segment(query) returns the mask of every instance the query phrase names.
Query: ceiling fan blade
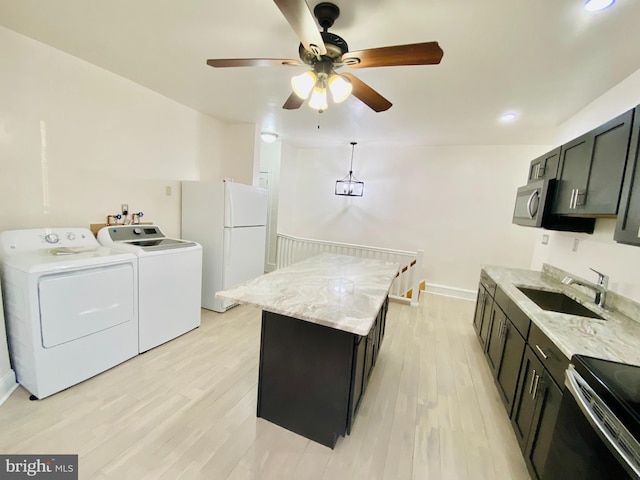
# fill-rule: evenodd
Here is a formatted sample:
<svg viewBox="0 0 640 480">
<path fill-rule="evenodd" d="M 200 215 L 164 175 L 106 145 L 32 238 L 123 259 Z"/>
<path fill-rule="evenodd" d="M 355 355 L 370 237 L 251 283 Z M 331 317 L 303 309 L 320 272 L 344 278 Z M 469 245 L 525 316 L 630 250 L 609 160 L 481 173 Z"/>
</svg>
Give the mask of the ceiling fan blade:
<svg viewBox="0 0 640 480">
<path fill-rule="evenodd" d="M 255 58 L 241 58 L 239 59 L 211 59 L 207 60 L 207 64 L 213 67 L 219 68 L 230 67 L 260 67 L 275 66 L 290 65 L 294 66 L 303 64 L 299 61 L 294 59 Z"/>
<path fill-rule="evenodd" d="M 443 55 L 443 51 L 437 42 L 427 42 L 421 43 L 377 48 L 345 53 L 342 58 L 343 62 L 350 68 L 362 68 L 392 66 L 417 65 L 424 65 L 439 64 Z"/>
<path fill-rule="evenodd" d="M 305 0 L 273 0 L 278 7 L 286 19 L 301 41 L 302 45 L 307 49 L 319 55 L 326 55 L 326 48 L 311 11 Z"/>
<path fill-rule="evenodd" d="M 354 75 L 349 73 L 343 73 L 342 75 L 350 80 L 353 88 L 352 95 L 360 100 L 376 112 L 387 111 L 392 105 L 392 103 L 382 96 L 372 88 Z"/>
<path fill-rule="evenodd" d="M 300 108 L 300 106 L 304 103 L 304 99 L 301 98 L 293 92 L 291 94 L 285 102 L 282 108 L 284 109 L 291 110 Z"/>
</svg>

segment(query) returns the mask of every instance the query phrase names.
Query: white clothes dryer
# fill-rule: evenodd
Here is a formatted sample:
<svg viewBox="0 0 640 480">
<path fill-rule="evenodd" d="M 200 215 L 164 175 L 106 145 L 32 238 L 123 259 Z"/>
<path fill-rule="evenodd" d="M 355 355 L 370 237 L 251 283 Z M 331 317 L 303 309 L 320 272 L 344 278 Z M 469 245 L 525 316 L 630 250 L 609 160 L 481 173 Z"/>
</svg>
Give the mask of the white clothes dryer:
<svg viewBox="0 0 640 480">
<path fill-rule="evenodd" d="M 137 263 L 135 255 L 100 246 L 90 231 L 84 228 L 48 228 L 8 231 L 0 232 L 0 245 L 1 273 L 10 355 L 18 382 L 32 393 L 32 399 L 41 399 L 65 389 L 115 366 L 138 354 Z"/>
<path fill-rule="evenodd" d="M 157 225 L 114 225 L 102 228 L 98 233 L 97 238 L 102 245 L 128 252 L 132 252 L 138 257 L 139 337 L 139 353 L 144 352 L 184 334 L 200 326 L 201 316 L 202 248 L 197 242 L 167 237 Z"/>
</svg>

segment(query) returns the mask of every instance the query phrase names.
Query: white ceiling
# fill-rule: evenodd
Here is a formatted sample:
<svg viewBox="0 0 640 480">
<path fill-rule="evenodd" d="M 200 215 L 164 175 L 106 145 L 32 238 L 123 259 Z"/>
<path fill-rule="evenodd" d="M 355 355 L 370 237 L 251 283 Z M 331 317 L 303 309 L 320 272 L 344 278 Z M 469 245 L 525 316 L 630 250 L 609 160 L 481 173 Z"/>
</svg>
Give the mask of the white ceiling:
<svg viewBox="0 0 640 480">
<path fill-rule="evenodd" d="M 145 86 L 194 109 L 231 122 L 253 122 L 263 129 L 277 131 L 283 140 L 302 146 L 343 144 L 353 140 L 370 143 L 414 143 L 447 145 L 480 144 L 552 144 L 554 128 L 640 67 L 640 0 L 618 0 L 611 9 L 593 14 L 582 10 L 583 0 L 334 0 L 342 12 L 331 31 L 343 37 L 353 50 L 437 40 L 445 53 L 441 65 L 373 68 L 352 71 L 394 104 L 390 110 L 377 114 L 353 97 L 319 115 L 305 105 L 289 112 L 280 108 L 290 93 L 289 78 L 305 67 L 265 67 L 214 69 L 205 64 L 207 58 L 264 57 L 297 58 L 298 39 L 272 0 L 0 0 L 0 24 L 46 43 Z M 502 125 L 497 118 L 507 110 L 521 115 L 516 123 Z M 319 1 L 308 0 L 311 8 Z"/>
</svg>

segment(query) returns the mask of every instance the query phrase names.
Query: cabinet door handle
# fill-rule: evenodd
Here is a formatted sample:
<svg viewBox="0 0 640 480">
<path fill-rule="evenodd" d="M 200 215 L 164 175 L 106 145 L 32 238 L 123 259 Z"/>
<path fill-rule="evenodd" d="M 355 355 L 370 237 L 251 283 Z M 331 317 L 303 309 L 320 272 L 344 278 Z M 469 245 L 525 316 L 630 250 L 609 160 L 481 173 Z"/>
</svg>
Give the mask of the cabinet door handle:
<svg viewBox="0 0 640 480">
<path fill-rule="evenodd" d="M 542 356 L 545 360 L 549 358 L 547 354 L 545 354 L 545 353 L 541 347 L 538 347 L 540 346 L 536 344 L 535 347 L 537 350 Z"/>
<path fill-rule="evenodd" d="M 537 376 L 537 373 L 535 369 L 533 369 L 533 372 L 529 389 L 529 394 L 532 394 L 533 388 L 534 383 Z"/>
<path fill-rule="evenodd" d="M 538 375 L 536 375 L 536 379 L 535 386 L 534 386 L 532 398 L 535 400 L 537 395 L 538 390 L 540 381 L 540 376 Z"/>
<path fill-rule="evenodd" d="M 576 197 L 576 193 L 577 191 L 576 189 L 572 189 L 572 193 L 571 196 L 569 209 L 574 209 L 574 201 Z"/>
</svg>

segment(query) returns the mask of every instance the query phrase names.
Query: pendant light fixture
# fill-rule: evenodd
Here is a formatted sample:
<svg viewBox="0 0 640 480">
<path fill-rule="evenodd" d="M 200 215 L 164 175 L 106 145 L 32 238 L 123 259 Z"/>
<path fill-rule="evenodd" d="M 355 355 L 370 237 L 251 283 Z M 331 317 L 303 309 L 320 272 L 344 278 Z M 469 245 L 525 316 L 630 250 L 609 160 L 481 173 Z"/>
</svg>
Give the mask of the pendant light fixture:
<svg viewBox="0 0 640 480">
<path fill-rule="evenodd" d="M 363 196 L 364 182 L 357 180 L 353 175 L 353 163 L 354 149 L 358 142 L 350 142 L 352 148 L 350 165 L 350 169 L 348 175 L 342 179 L 336 181 L 335 190 L 335 195 L 348 196 L 356 196 L 360 197 Z"/>
</svg>

